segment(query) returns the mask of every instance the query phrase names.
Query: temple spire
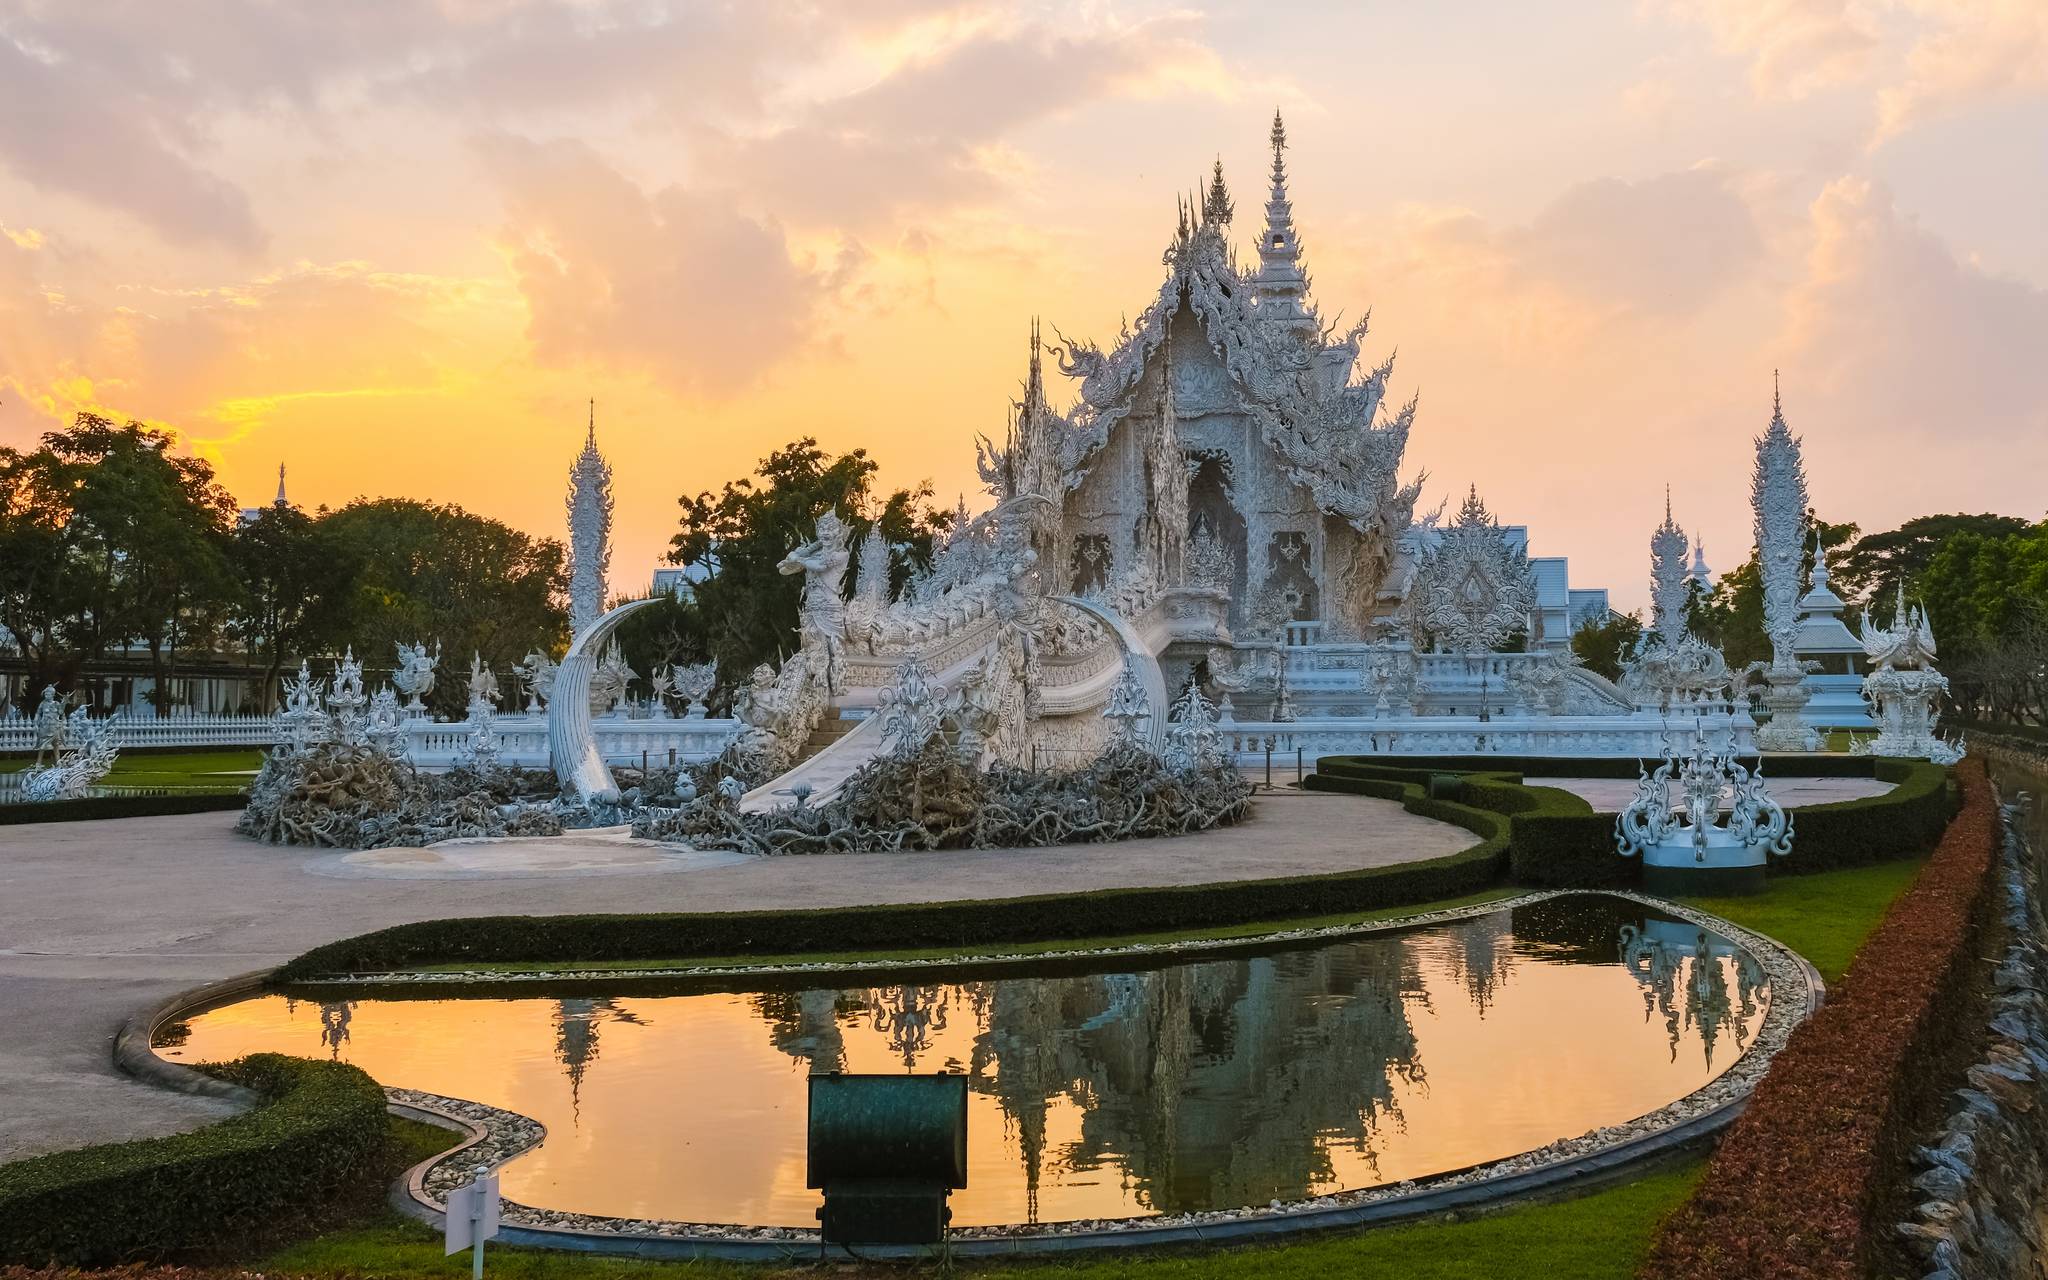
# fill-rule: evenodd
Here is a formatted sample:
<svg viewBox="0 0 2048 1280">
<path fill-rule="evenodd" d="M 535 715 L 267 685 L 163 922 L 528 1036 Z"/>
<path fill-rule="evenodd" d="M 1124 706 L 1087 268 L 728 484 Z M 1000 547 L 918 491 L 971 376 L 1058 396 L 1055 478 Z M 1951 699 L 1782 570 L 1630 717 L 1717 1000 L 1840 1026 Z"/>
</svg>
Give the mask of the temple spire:
<svg viewBox="0 0 2048 1280">
<path fill-rule="evenodd" d="M 1203 207 L 1204 221 L 1220 228 L 1227 227 L 1232 220 L 1234 209 L 1224 178 L 1221 160 L 1219 155 L 1214 162 L 1211 179 Z"/>
<path fill-rule="evenodd" d="M 594 398 L 590 403 L 586 442 L 571 468 L 565 505 L 569 535 L 569 608 L 572 639 L 596 621 L 604 610 L 611 553 L 610 537 L 613 511 L 612 470 L 596 445 L 594 431 Z"/>
<path fill-rule="evenodd" d="M 281 462 L 278 469 L 278 487 L 275 502 L 276 506 L 283 507 L 288 505 L 286 489 L 286 465 Z"/>
<path fill-rule="evenodd" d="M 1284 155 L 1287 144 L 1284 123 L 1277 107 L 1270 135 L 1273 159 L 1265 226 L 1259 242 L 1260 269 L 1253 279 L 1254 294 L 1264 315 L 1283 323 L 1311 325 L 1304 304 L 1308 281 L 1300 265 L 1301 254 L 1289 200 Z"/>
</svg>

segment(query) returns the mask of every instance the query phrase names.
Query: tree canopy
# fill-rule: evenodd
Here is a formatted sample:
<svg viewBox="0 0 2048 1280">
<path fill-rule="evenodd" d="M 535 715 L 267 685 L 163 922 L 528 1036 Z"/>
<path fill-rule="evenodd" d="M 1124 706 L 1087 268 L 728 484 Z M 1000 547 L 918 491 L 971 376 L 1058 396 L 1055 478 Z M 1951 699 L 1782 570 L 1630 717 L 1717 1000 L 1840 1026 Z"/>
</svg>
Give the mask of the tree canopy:
<svg viewBox="0 0 2048 1280">
<path fill-rule="evenodd" d="M 849 522 L 856 545 L 876 521 L 891 549 L 892 589 L 900 589 L 911 574 L 929 566 L 934 535 L 948 527 L 951 516 L 931 510 L 929 483 L 878 496 L 874 484 L 878 466 L 862 449 L 834 457 L 807 436 L 773 452 L 758 465 L 756 475 L 729 482 L 720 490 L 680 498 L 681 515 L 668 558 L 672 563 L 702 566 L 706 573 L 686 601 L 633 619 L 626 655 L 642 672 L 646 661 L 717 661 L 721 694 L 743 681 L 757 664 L 778 661 L 795 643 L 802 578 L 782 575 L 776 567 L 792 548 L 813 536 L 818 518 L 830 509 Z M 859 567 L 856 554 L 845 587 L 852 588 Z"/>
</svg>

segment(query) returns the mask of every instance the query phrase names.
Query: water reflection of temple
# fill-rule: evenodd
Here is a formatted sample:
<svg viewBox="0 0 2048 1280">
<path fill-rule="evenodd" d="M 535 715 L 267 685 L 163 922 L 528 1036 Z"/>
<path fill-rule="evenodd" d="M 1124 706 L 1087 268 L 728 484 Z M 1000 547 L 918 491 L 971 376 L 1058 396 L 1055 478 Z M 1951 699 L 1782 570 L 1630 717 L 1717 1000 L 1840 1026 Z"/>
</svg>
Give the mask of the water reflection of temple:
<svg viewBox="0 0 2048 1280">
<path fill-rule="evenodd" d="M 1645 1020 L 1662 1017 L 1674 1062 L 1685 1031 L 1697 1030 L 1707 1066 L 1712 1067 L 1717 1044 L 1725 1030 L 1734 1037 L 1736 1057 L 1746 1048 L 1748 1033 L 1767 994 L 1767 975 L 1753 955 L 1720 936 L 1683 921 L 1649 919 L 1639 924 L 1622 924 L 1619 933 L 1619 953 L 1624 966 L 1643 986 Z"/>
<path fill-rule="evenodd" d="M 572 1115 L 580 1119 L 580 1092 L 587 1068 L 598 1056 L 600 1044 L 600 1024 L 606 1021 L 629 1025 L 645 1025 L 639 1015 L 618 1005 L 613 997 L 558 998 L 554 1014 L 555 1041 L 554 1057 L 563 1068 L 571 1090 Z"/>
<path fill-rule="evenodd" d="M 1331 1151 L 1348 1147 L 1371 1159 L 1376 1130 L 1397 1115 L 1397 1088 L 1423 1081 L 1408 1005 L 1424 1001 L 1422 975 L 1409 945 L 1382 945 L 1297 951 L 1120 974 L 1091 974 L 938 986 L 883 987 L 857 992 L 772 993 L 752 998 L 776 1047 L 821 1072 L 845 1067 L 845 1034 L 858 1026 L 882 1037 L 907 1069 L 932 1070 L 949 1065 L 925 1060 L 933 1033 L 964 1017 L 977 1029 L 968 1070 L 974 1090 L 996 1100 L 1023 1156 L 1030 1213 L 1035 1217 L 1037 1188 L 1046 1171 L 1114 1170 L 1141 1205 L 1163 1212 L 1303 1196 L 1332 1185 Z M 1052 1149 L 1050 1117 L 1063 1100 L 1079 1112 L 1079 1134 Z M 1499 967 L 1484 956 L 1486 974 Z"/>
</svg>

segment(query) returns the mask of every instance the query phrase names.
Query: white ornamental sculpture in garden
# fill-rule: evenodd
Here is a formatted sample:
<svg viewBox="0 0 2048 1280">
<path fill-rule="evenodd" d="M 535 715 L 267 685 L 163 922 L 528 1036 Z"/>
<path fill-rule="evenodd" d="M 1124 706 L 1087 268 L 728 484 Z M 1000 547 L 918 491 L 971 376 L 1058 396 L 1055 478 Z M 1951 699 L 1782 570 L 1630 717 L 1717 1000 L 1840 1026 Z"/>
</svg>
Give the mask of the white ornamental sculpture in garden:
<svg viewBox="0 0 2048 1280">
<path fill-rule="evenodd" d="M 422 641 L 409 646 L 402 643 L 397 644 L 398 661 L 392 680 L 398 691 L 409 698 L 405 709 L 415 715 L 425 714 L 423 699 L 430 694 L 435 686 L 435 673 L 441 654 L 438 639 L 431 655 Z"/>
<path fill-rule="evenodd" d="M 570 627 L 572 637 L 585 631 L 603 612 L 611 551 L 610 538 L 613 517 L 612 470 L 595 444 L 593 400 L 585 446 L 572 466 L 568 493 L 565 502 L 570 537 L 569 582 Z"/>
<path fill-rule="evenodd" d="M 676 695 L 687 704 L 685 715 L 689 719 L 704 719 L 709 712 L 705 700 L 716 683 L 716 667 L 713 662 L 671 667 Z"/>
<path fill-rule="evenodd" d="M 1653 620 L 1650 629 L 1639 638 L 1621 676 L 1620 687 L 1639 706 L 1652 706 L 1665 713 L 1712 707 L 1726 703 L 1734 677 L 1721 652 L 1701 640 L 1689 627 L 1686 610 L 1689 594 L 1688 539 L 1673 519 L 1667 490 L 1666 517 L 1651 539 Z"/>
<path fill-rule="evenodd" d="M 344 745 L 358 746 L 367 741 L 368 728 L 363 709 L 370 702 L 363 689 L 362 666 L 353 656 L 351 645 L 339 663 L 326 699 L 332 719 L 334 738 Z"/>
<path fill-rule="evenodd" d="M 46 752 L 54 759 L 68 747 L 69 724 L 63 707 L 67 699 L 59 696 L 53 685 L 46 685 L 33 719 L 39 748 L 33 764 L 41 766 Z"/>
<path fill-rule="evenodd" d="M 1139 723 L 1152 713 L 1144 684 L 1129 654 L 1123 658 L 1122 669 L 1102 714 L 1113 726 L 1113 741 L 1124 744 L 1135 744 L 1140 741 Z"/>
<path fill-rule="evenodd" d="M 652 668 L 648 677 L 651 710 L 657 718 L 668 718 L 668 699 L 676 692 L 672 665 Z"/>
<path fill-rule="evenodd" d="M 617 641 L 613 640 L 605 646 L 590 678 L 589 689 L 589 709 L 592 717 L 624 710 L 631 683 L 638 676 L 624 658 Z"/>
<path fill-rule="evenodd" d="M 1654 893 L 1754 892 L 1762 889 L 1767 855 L 1785 856 L 1792 850 L 1792 819 L 1768 793 L 1760 769 L 1753 774 L 1731 755 L 1713 752 L 1703 734 L 1697 735 L 1688 754 L 1678 758 L 1667 748 L 1656 771 L 1641 774 L 1635 798 L 1616 818 L 1616 839 L 1622 857 L 1642 856 L 1647 890 Z M 1675 782 L 1681 803 L 1674 803 L 1672 789 Z"/>
<path fill-rule="evenodd" d="M 1801 714 L 1810 695 L 1804 683 L 1806 671 L 1794 651 L 1807 524 L 1808 497 L 1799 440 L 1791 434 L 1782 414 L 1781 400 L 1774 389 L 1774 414 L 1765 434 L 1757 439 L 1752 491 L 1755 536 L 1760 564 L 1765 631 L 1772 645 L 1772 657 L 1763 674 L 1768 687 L 1763 699 L 1772 719 L 1758 733 L 1759 746 L 1769 751 L 1811 751 L 1820 746 L 1817 732 L 1804 722 Z"/>
<path fill-rule="evenodd" d="M 1493 652 L 1516 631 L 1527 627 L 1537 602 L 1536 584 L 1526 554 L 1514 548 L 1473 487 L 1453 524 L 1444 529 L 1417 574 L 1412 602 L 1415 629 L 1442 651 L 1476 655 Z"/>
<path fill-rule="evenodd" d="M 370 701 L 364 728 L 365 740 L 374 748 L 393 758 L 403 757 L 407 752 L 408 740 L 404 726 L 405 715 L 393 690 L 387 686 L 379 689 Z"/>
<path fill-rule="evenodd" d="M 1184 772 L 1220 763 L 1222 759 L 1222 746 L 1215 708 L 1191 680 L 1173 707 L 1166 733 L 1166 745 L 1163 758 L 1168 767 Z"/>
<path fill-rule="evenodd" d="M 1936 654 L 1935 639 L 1924 607 L 1908 609 L 1901 584 L 1891 627 L 1879 629 L 1864 610 L 1861 639 L 1873 668 L 1863 680 L 1862 689 L 1881 728 L 1876 738 L 1857 744 L 1860 753 L 1921 758 L 1945 764 L 1953 763 L 1964 754 L 1961 748 L 1936 736 L 1941 700 L 1948 693 L 1948 681 L 1933 665 Z"/>
<path fill-rule="evenodd" d="M 882 717 L 882 733 L 894 755 L 905 757 L 917 755 L 930 740 L 942 733 L 948 714 L 948 690 L 943 684 L 933 681 L 921 658 L 913 655 L 899 667 L 894 685 L 878 694 L 877 711 Z"/>
<path fill-rule="evenodd" d="M 329 738 L 330 732 L 328 717 L 322 706 L 322 683 L 312 677 L 307 661 L 303 660 L 296 675 L 285 687 L 282 709 L 276 718 L 279 746 L 293 754 L 303 753 L 312 746 Z"/>
<path fill-rule="evenodd" d="M 19 786 L 22 799 L 33 803 L 81 797 L 110 772 L 119 754 L 110 720 L 93 721 L 84 705 L 47 723 L 39 713 L 38 763 L 46 750 L 52 761 L 46 766 L 39 763 L 21 772 Z M 55 691 L 46 688 L 44 705 L 49 705 Z"/>
</svg>

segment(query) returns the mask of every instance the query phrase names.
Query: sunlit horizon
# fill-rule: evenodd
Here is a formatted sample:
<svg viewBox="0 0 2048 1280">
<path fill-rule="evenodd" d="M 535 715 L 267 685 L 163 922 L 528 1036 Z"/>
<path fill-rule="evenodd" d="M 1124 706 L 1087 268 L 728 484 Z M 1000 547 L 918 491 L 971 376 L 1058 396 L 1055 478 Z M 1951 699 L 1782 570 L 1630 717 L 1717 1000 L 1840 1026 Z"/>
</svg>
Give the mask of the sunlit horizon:
<svg viewBox="0 0 2048 1280">
<path fill-rule="evenodd" d="M 270 500 L 283 463 L 292 500 L 310 508 L 387 495 L 453 502 L 543 536 L 563 537 L 562 490 L 594 397 L 598 438 L 618 476 L 613 593 L 641 593 L 675 529 L 677 496 L 722 486 L 792 439 L 870 451 L 888 488 L 931 481 L 938 506 L 977 496 L 972 438 L 999 430 L 1025 370 L 1030 321 L 1105 343 L 1156 294 L 1177 199 L 1221 161 L 1236 198 L 1240 253 L 1257 227 L 1273 108 L 1286 113 L 1294 210 L 1323 317 L 1373 315 L 1366 360 L 1398 351 L 1391 394 L 1421 397 L 1405 473 L 1429 472 L 1423 510 L 1468 487 L 1623 608 L 1641 607 L 1664 488 L 1717 571 L 1747 556 L 1749 441 L 1767 422 L 1775 368 L 1821 516 L 1884 529 L 1924 512 L 1990 510 L 2040 519 L 2048 415 L 2048 12 L 2013 3 L 1788 5 L 1779 0 L 1653 0 L 1448 14 L 1297 7 L 895 5 L 857 13 L 765 6 L 452 4 L 402 13 L 217 3 L 206 18 L 140 5 L 0 0 L 0 444 L 22 446 L 87 409 L 176 428 L 246 506 Z"/>
</svg>

